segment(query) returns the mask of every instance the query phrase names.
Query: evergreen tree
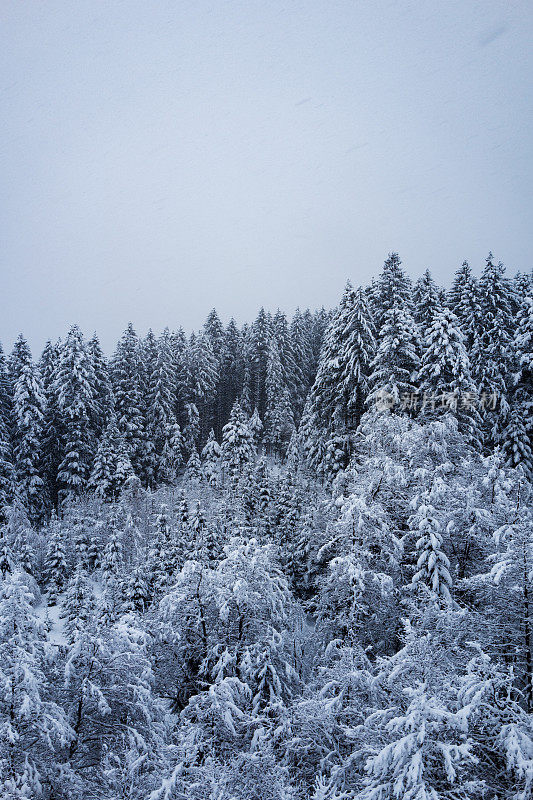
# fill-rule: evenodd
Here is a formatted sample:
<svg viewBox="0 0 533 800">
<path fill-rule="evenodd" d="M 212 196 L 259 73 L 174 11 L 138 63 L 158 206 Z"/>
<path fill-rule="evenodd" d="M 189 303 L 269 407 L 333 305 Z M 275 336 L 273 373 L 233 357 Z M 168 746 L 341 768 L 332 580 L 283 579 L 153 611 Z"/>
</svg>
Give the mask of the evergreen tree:
<svg viewBox="0 0 533 800">
<path fill-rule="evenodd" d="M 55 388 L 61 431 L 62 460 L 59 466 L 57 478 L 60 486 L 65 494 L 79 494 L 87 486 L 95 450 L 95 440 L 94 429 L 91 422 L 94 418 L 94 403 L 95 399 L 94 376 L 91 360 L 80 330 L 77 326 L 73 326 L 61 347 L 59 364 L 55 381 Z"/>
<path fill-rule="evenodd" d="M 474 383 L 471 376 L 469 359 L 464 343 L 465 339 L 459 328 L 457 317 L 447 308 L 434 314 L 431 326 L 425 332 L 425 347 L 419 371 L 419 384 L 422 395 L 422 411 L 427 414 L 432 412 L 438 414 L 445 410 L 455 414 L 458 418 L 461 430 L 465 432 L 471 441 L 479 443 L 479 432 L 481 421 L 477 410 L 478 398 Z"/>
<path fill-rule="evenodd" d="M 202 479 L 202 472 L 200 459 L 196 447 L 193 447 L 191 454 L 185 468 L 184 476 L 184 480 L 189 483 L 199 483 Z"/>
<path fill-rule="evenodd" d="M 255 451 L 253 437 L 244 414 L 238 401 L 235 400 L 228 423 L 223 427 L 223 436 L 221 449 L 222 453 L 222 464 L 231 480 L 236 484 L 245 465 L 254 459 Z"/>
<path fill-rule="evenodd" d="M 417 392 L 418 371 L 420 363 L 420 342 L 414 321 L 410 313 L 398 306 L 393 306 L 384 316 L 379 347 L 371 365 L 372 370 L 369 381 L 372 390 L 367 399 L 369 405 L 377 404 L 381 408 L 399 410 L 402 405 L 409 408 L 409 398 Z"/>
<path fill-rule="evenodd" d="M 283 371 L 277 343 L 272 339 L 268 355 L 265 386 L 266 396 L 264 441 L 268 448 L 279 456 L 283 456 L 287 445 L 294 428 L 294 422 L 290 399 L 289 391 L 283 377 Z"/>
<path fill-rule="evenodd" d="M 453 284 L 448 295 L 448 303 L 450 310 L 457 316 L 462 331 L 466 338 L 465 343 L 469 354 L 473 344 L 481 313 L 477 290 L 477 282 L 467 261 L 464 261 L 460 269 L 456 272 Z"/>
<path fill-rule="evenodd" d="M 490 253 L 478 285 L 478 299 L 480 310 L 480 315 L 471 352 L 472 374 L 478 384 L 488 443 L 494 445 L 502 443 L 502 434 L 508 410 L 507 393 L 512 371 L 514 326 L 511 310 L 512 291 L 508 280 L 504 277 L 505 269 L 501 263 L 495 265 Z"/>
<path fill-rule="evenodd" d="M 14 493 L 14 471 L 12 457 L 12 400 L 6 360 L 0 343 L 0 522 L 3 516 L 3 510 L 12 500 Z"/>
<path fill-rule="evenodd" d="M 442 311 L 441 293 L 434 281 L 429 270 L 426 270 L 420 279 L 414 284 L 413 299 L 414 304 L 413 315 L 416 323 L 424 330 L 430 327 L 434 320 L 435 315 Z"/>
<path fill-rule="evenodd" d="M 416 571 L 412 579 L 413 586 L 425 586 L 432 596 L 441 601 L 451 602 L 450 590 L 452 582 L 449 570 L 451 565 L 444 551 L 440 524 L 434 509 L 431 505 L 429 493 L 422 497 L 415 514 L 409 519 L 409 524 L 419 537 L 416 543 L 417 558 Z"/>
<path fill-rule="evenodd" d="M 216 486 L 220 467 L 221 449 L 215 437 L 214 430 L 211 429 L 208 439 L 202 451 L 202 468 L 208 482 L 211 486 Z"/>
<path fill-rule="evenodd" d="M 118 344 L 111 363 L 111 374 L 115 404 L 115 410 L 119 431 L 125 438 L 133 468 L 137 475 L 141 475 L 141 463 L 143 451 L 144 433 L 142 366 L 141 350 L 139 341 L 131 322 L 127 328 Z"/>
<path fill-rule="evenodd" d="M 61 526 L 57 518 L 52 518 L 50 525 L 50 531 L 46 557 L 46 563 L 48 590 L 48 605 L 56 605 L 58 594 L 64 589 L 67 578 L 67 566 L 65 550 Z"/>
<path fill-rule="evenodd" d="M 125 442 L 118 429 L 116 416 L 112 412 L 107 426 L 99 443 L 88 485 L 93 488 L 97 495 L 106 499 L 117 498 L 129 477 L 133 476 L 133 470 Z"/>
<path fill-rule="evenodd" d="M 42 520 L 46 507 L 44 492 L 44 482 L 41 476 L 45 405 L 44 392 L 41 379 L 38 371 L 32 362 L 29 347 L 19 351 L 14 387 L 13 408 L 14 430 L 13 434 L 14 446 L 14 453 L 18 491 L 26 503 L 30 517 L 35 522 Z"/>
</svg>

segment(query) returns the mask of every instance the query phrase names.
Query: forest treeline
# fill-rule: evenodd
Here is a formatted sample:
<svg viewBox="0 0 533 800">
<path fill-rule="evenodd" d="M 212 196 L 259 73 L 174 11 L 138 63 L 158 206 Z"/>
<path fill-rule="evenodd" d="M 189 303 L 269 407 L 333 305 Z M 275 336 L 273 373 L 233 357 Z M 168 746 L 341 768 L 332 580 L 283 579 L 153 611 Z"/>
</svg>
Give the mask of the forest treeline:
<svg viewBox="0 0 533 800">
<path fill-rule="evenodd" d="M 188 339 L 181 330 L 140 338 L 130 324 L 109 358 L 75 326 L 35 361 L 23 336 L 0 364 L 0 793 L 3 798 L 172 800 L 529 800 L 533 790 L 533 583 L 532 445 L 533 281 L 527 274 L 510 278 L 490 254 L 478 278 L 464 262 L 446 292 L 426 273 L 413 284 L 393 252 L 369 287 L 346 286 L 338 307 L 330 312 L 260 313 L 251 325 L 222 324 L 216 312 Z"/>
</svg>

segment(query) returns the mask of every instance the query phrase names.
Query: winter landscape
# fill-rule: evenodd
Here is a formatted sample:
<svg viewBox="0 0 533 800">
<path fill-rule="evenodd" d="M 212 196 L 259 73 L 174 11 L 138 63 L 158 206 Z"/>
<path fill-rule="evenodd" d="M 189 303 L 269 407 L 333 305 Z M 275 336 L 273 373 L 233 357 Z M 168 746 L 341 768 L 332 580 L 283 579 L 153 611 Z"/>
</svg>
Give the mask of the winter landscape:
<svg viewBox="0 0 533 800">
<path fill-rule="evenodd" d="M 533 4 L 528 0 L 51 0 L 1 0 L 0 25 L 0 800 L 533 800 L 533 137 Z"/>
<path fill-rule="evenodd" d="M 223 324 L 213 309 L 201 330 L 188 337 L 180 330 L 139 338 L 131 324 L 107 360 L 95 336 L 87 340 L 75 325 L 34 360 L 23 336 L 0 362 L 0 484 L 2 516 L 0 547 L 0 769 L 2 797 L 269 800 L 530 798 L 533 786 L 533 519 L 531 514 L 533 303 L 531 275 L 510 278 L 490 254 L 478 278 L 464 262 L 447 292 L 427 272 L 413 285 L 394 252 L 370 286 L 346 288 L 336 310 L 260 313 L 250 325 Z"/>
</svg>

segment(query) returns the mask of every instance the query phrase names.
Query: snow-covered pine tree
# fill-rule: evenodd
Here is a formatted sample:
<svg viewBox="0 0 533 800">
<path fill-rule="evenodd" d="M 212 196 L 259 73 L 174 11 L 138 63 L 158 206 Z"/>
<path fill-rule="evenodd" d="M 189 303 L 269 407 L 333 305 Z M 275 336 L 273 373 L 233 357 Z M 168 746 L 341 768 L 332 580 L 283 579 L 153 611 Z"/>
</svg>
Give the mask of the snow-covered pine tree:
<svg viewBox="0 0 533 800">
<path fill-rule="evenodd" d="M 486 261 L 485 267 L 477 285 L 477 294 L 480 312 L 471 352 L 472 375 L 477 384 L 481 400 L 480 409 L 484 422 L 487 447 L 502 444 L 505 424 L 509 407 L 507 397 L 513 366 L 513 341 L 515 325 L 512 316 L 512 304 L 513 292 L 509 281 L 505 276 L 505 267 L 500 263 L 494 264 L 491 252 Z"/>
<path fill-rule="evenodd" d="M 111 362 L 110 368 L 115 404 L 115 410 L 119 432 L 125 437 L 132 465 L 136 474 L 140 476 L 141 468 L 141 458 L 143 446 L 143 433 L 145 425 L 143 410 L 143 382 L 141 347 L 136 332 L 130 322 L 127 328 L 117 345 L 116 350 Z"/>
<path fill-rule="evenodd" d="M 435 510 L 431 504 L 431 497 L 429 492 L 425 492 L 420 499 L 415 512 L 409 519 L 409 526 L 419 537 L 416 542 L 416 571 L 412 579 L 412 586 L 418 588 L 422 587 L 438 602 L 451 603 L 450 591 L 452 583 L 450 572 L 450 562 L 444 551 L 441 525 Z"/>
<path fill-rule="evenodd" d="M 517 324 L 514 340 L 514 357 L 515 371 L 510 392 L 510 411 L 508 421 L 503 434 L 502 448 L 508 464 L 513 467 L 520 465 L 530 480 L 533 476 L 533 290 L 522 297 L 517 316 Z"/>
<path fill-rule="evenodd" d="M 315 380 L 309 395 L 302 419 L 301 432 L 305 449 L 310 465 L 333 477 L 340 468 L 345 467 L 350 459 L 352 435 L 359 424 L 368 390 L 370 369 L 375 350 L 374 329 L 369 307 L 364 292 L 359 288 L 355 292 L 349 282 L 346 287 L 337 312 L 334 316 L 326 333 Z M 333 452 L 340 454 L 332 460 L 331 456 Z"/>
<path fill-rule="evenodd" d="M 118 428 L 116 415 L 111 411 L 108 423 L 100 440 L 94 461 L 88 485 L 99 496 L 106 499 L 116 499 L 129 477 L 133 476 L 133 470 L 125 441 Z"/>
<path fill-rule="evenodd" d="M 14 483 L 15 478 L 13 465 L 12 446 L 12 398 L 9 378 L 5 356 L 0 343 L 0 522 L 3 515 L 3 510 L 12 500 L 15 488 Z"/>
<path fill-rule="evenodd" d="M 18 350 L 13 397 L 13 449 L 16 468 L 17 489 L 26 504 L 30 518 L 34 522 L 40 522 L 44 517 L 46 509 L 45 484 L 41 476 L 42 466 L 44 427 L 45 401 L 43 386 L 39 372 L 32 361 L 30 350 L 27 346 Z"/>
<path fill-rule="evenodd" d="M 48 596 L 48 605 L 55 605 L 57 601 L 58 595 L 64 589 L 67 579 L 67 565 L 63 532 L 61 524 L 54 514 L 50 520 L 49 535 L 46 558 L 46 565 Z"/>
<path fill-rule="evenodd" d="M 77 326 L 72 326 L 65 341 L 61 346 L 59 363 L 54 384 L 61 430 L 61 443 L 62 459 L 59 465 L 57 479 L 63 495 L 80 494 L 85 488 L 89 478 L 95 451 L 95 431 L 92 423 L 95 413 L 95 379 L 92 361 L 80 330 Z"/>
<path fill-rule="evenodd" d="M 206 443 L 202 451 L 202 469 L 210 486 L 216 487 L 220 468 L 221 449 L 215 437 L 214 430 L 211 429 Z"/>
<path fill-rule="evenodd" d="M 186 465 L 184 475 L 184 481 L 188 483 L 196 484 L 201 482 L 203 476 L 202 475 L 201 463 L 196 446 L 193 446 L 191 453 Z"/>
<path fill-rule="evenodd" d="M 282 457 L 285 452 L 288 442 L 294 430 L 294 420 L 291 406 L 289 390 L 285 381 L 277 341 L 272 337 L 269 348 L 266 371 L 265 388 L 266 396 L 264 441 L 270 453 Z"/>
<path fill-rule="evenodd" d="M 409 311 L 401 306 L 393 306 L 385 313 L 380 333 L 380 342 L 371 366 L 371 373 L 369 380 L 371 391 L 367 398 L 367 404 L 371 407 L 375 406 L 383 410 L 392 410 L 399 411 L 404 407 L 407 411 L 411 410 L 409 404 L 410 398 L 418 392 L 418 371 L 420 364 L 421 345 L 416 325 Z"/>
<path fill-rule="evenodd" d="M 465 338 L 459 327 L 458 320 L 448 308 L 434 313 L 432 324 L 425 331 L 423 354 L 418 376 L 421 408 L 422 413 L 433 417 L 446 412 L 452 413 L 457 417 L 460 430 L 465 433 L 468 439 L 479 446 L 481 433 L 480 429 L 481 421 L 477 407 L 479 398 L 471 375 L 470 364 L 465 345 Z"/>
<path fill-rule="evenodd" d="M 228 421 L 223 429 L 223 436 L 221 449 L 222 453 L 222 464 L 224 469 L 232 482 L 237 483 L 244 466 L 252 461 L 255 456 L 255 450 L 252 433 L 249 427 L 248 422 L 239 402 L 235 401 Z"/>
<path fill-rule="evenodd" d="M 477 290 L 477 282 L 467 261 L 464 261 L 460 269 L 456 271 L 454 281 L 448 295 L 448 303 L 450 310 L 457 316 L 462 331 L 465 337 L 465 344 L 469 355 L 478 326 L 481 313 Z"/>
<path fill-rule="evenodd" d="M 252 415 L 249 420 L 249 427 L 252 433 L 254 440 L 254 444 L 257 450 L 259 450 L 262 438 L 262 432 L 264 428 L 263 424 L 259 415 L 257 407 L 255 407 Z"/>
<path fill-rule="evenodd" d="M 108 365 L 100 344 L 97 334 L 95 332 L 87 344 L 87 350 L 92 363 L 92 368 L 94 375 L 94 417 L 91 421 L 97 438 L 101 436 L 106 426 L 108 420 L 109 414 L 114 407 L 111 386 L 111 382 Z"/>
<path fill-rule="evenodd" d="M 442 311 L 441 291 L 434 281 L 428 268 L 416 282 L 413 289 L 413 318 L 423 332 L 433 324 L 434 316 Z"/>
</svg>

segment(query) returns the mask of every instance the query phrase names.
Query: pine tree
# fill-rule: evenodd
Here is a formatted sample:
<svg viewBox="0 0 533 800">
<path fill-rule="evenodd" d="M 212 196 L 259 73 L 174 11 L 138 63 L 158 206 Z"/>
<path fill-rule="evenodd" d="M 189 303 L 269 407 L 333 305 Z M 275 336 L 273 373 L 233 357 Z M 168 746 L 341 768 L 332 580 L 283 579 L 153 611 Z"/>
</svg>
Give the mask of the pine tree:
<svg viewBox="0 0 533 800">
<path fill-rule="evenodd" d="M 326 333 L 315 380 L 307 401 L 301 425 L 304 447 L 310 464 L 332 474 L 346 466 L 350 458 L 352 436 L 360 421 L 369 387 L 369 374 L 375 350 L 374 328 L 368 304 L 362 289 L 355 291 L 348 282 L 338 310 L 334 316 Z M 337 466 L 332 465 L 331 452 L 338 452 Z"/>
<path fill-rule="evenodd" d="M 61 428 L 61 438 L 62 460 L 59 466 L 57 478 L 60 486 L 65 494 L 80 494 L 86 486 L 89 478 L 95 450 L 95 440 L 94 429 L 91 422 L 94 418 L 95 410 L 95 379 L 91 361 L 81 332 L 77 326 L 73 326 L 61 347 L 59 364 L 55 381 L 55 390 L 57 397 L 58 412 Z"/>
<path fill-rule="evenodd" d="M 37 522 L 43 519 L 46 507 L 44 482 L 41 476 L 45 405 L 44 392 L 41 379 L 38 371 L 32 362 L 28 346 L 19 351 L 14 387 L 13 408 L 14 430 L 13 435 L 18 491 L 26 503 L 31 520 Z"/>
<path fill-rule="evenodd" d="M 61 616 L 65 619 L 65 631 L 71 644 L 74 641 L 78 633 L 83 630 L 91 618 L 95 606 L 93 592 L 84 566 L 80 561 L 67 585 L 63 603 Z"/>
<path fill-rule="evenodd" d="M 214 430 L 211 428 L 208 439 L 202 451 L 202 468 L 208 482 L 211 486 L 216 486 L 220 467 L 221 449 L 215 437 Z"/>
<path fill-rule="evenodd" d="M 195 446 L 193 448 L 185 469 L 184 476 L 184 480 L 189 483 L 199 483 L 202 479 L 201 461 Z"/>
<path fill-rule="evenodd" d="M 372 371 L 369 380 L 372 390 L 367 399 L 369 406 L 376 405 L 382 408 L 399 410 L 402 405 L 408 408 L 409 398 L 417 392 L 418 371 L 420 363 L 420 341 L 414 321 L 410 313 L 398 306 L 394 306 L 384 315 L 380 342 L 376 355 L 371 364 Z"/>
<path fill-rule="evenodd" d="M 137 475 L 141 475 L 141 463 L 143 447 L 145 422 L 143 412 L 143 385 L 141 347 L 133 326 L 130 322 L 118 344 L 111 363 L 111 374 L 115 404 L 115 410 L 119 431 L 125 438 L 133 468 Z"/>
<path fill-rule="evenodd" d="M 3 515 L 3 510 L 12 500 L 15 488 L 14 484 L 15 478 L 13 465 L 12 444 L 12 400 L 10 384 L 4 352 L 0 343 L 0 522 Z"/>
<path fill-rule="evenodd" d="M 441 293 L 434 281 L 429 270 L 426 270 L 420 279 L 414 284 L 413 298 L 414 306 L 413 315 L 415 322 L 419 325 L 422 330 L 429 328 L 433 323 L 435 315 L 442 311 Z"/>
<path fill-rule="evenodd" d="M 269 450 L 279 456 L 283 456 L 291 435 L 294 430 L 294 422 L 290 399 L 289 391 L 285 382 L 277 342 L 272 339 L 269 350 L 267 364 L 265 386 L 266 395 L 264 440 Z"/>
<path fill-rule="evenodd" d="M 379 333 L 385 321 L 386 315 L 394 308 L 401 308 L 411 313 L 412 307 L 412 289 L 411 282 L 405 273 L 401 265 L 401 260 L 398 254 L 393 252 L 388 257 L 384 264 L 382 271 L 371 292 L 372 299 L 371 308 L 376 329 Z"/>
<path fill-rule="evenodd" d="M 511 313 L 512 291 L 508 280 L 504 277 L 505 269 L 501 263 L 495 265 L 490 253 L 477 287 L 480 314 L 471 351 L 472 374 L 477 383 L 481 399 L 482 415 L 484 419 L 488 444 L 495 445 L 502 443 L 502 434 L 508 410 L 507 392 L 512 372 L 514 324 Z"/>
<path fill-rule="evenodd" d="M 244 466 L 254 459 L 255 451 L 253 440 L 253 436 L 239 402 L 235 400 L 228 423 L 223 427 L 222 452 L 222 464 L 231 480 L 236 484 Z"/>
<path fill-rule="evenodd" d="M 465 336 L 465 342 L 468 354 L 470 352 L 478 326 L 481 314 L 477 290 L 477 282 L 467 261 L 464 261 L 460 269 L 456 271 L 454 281 L 448 295 L 448 303 L 450 310 L 457 316 L 462 331 Z"/>
<path fill-rule="evenodd" d="M 63 533 L 59 521 L 53 517 L 50 523 L 50 531 L 46 559 L 46 564 L 48 588 L 48 605 L 56 605 L 58 594 L 64 589 L 67 578 L 67 565 L 63 537 Z"/>
<path fill-rule="evenodd" d="M 254 439 L 254 444 L 257 450 L 259 448 L 262 436 L 262 432 L 264 427 L 259 414 L 257 407 L 256 407 L 248 423 Z"/>
<path fill-rule="evenodd" d="M 113 403 L 111 383 L 108 366 L 100 345 L 98 337 L 95 332 L 87 344 L 87 351 L 92 364 L 92 368 L 94 376 L 94 416 L 91 422 L 97 438 L 101 436 L 106 426 L 110 413 L 113 408 Z"/>
<path fill-rule="evenodd" d="M 456 415 L 461 430 L 465 432 L 471 441 L 479 444 L 481 419 L 477 410 L 478 398 L 471 375 L 469 358 L 464 343 L 465 339 L 458 325 L 458 320 L 449 309 L 434 313 L 432 325 L 425 331 L 425 347 L 419 371 L 419 384 L 422 397 L 422 411 L 426 414 L 440 414 L 445 410 Z"/>
<path fill-rule="evenodd" d="M 451 602 L 450 590 L 452 582 L 449 570 L 450 566 L 449 560 L 444 552 L 440 523 L 430 502 L 430 495 L 425 493 L 422 497 L 415 514 L 409 519 L 409 524 L 419 537 L 416 543 L 417 560 L 416 569 L 412 582 L 413 586 L 418 587 L 422 585 L 429 591 L 431 596 L 447 603 Z"/>
<path fill-rule="evenodd" d="M 88 485 L 92 488 L 98 496 L 107 499 L 117 498 L 129 477 L 133 476 L 133 470 L 125 442 L 118 429 L 116 416 L 112 412 L 107 426 L 99 443 Z"/>
<path fill-rule="evenodd" d="M 39 370 L 42 380 L 45 403 L 44 430 L 43 434 L 42 461 L 43 477 L 50 506 L 54 507 L 57 503 L 58 497 L 58 488 L 57 476 L 62 457 L 61 450 L 61 427 L 56 380 L 60 357 L 60 343 L 53 345 L 48 339 L 38 364 Z"/>
</svg>

